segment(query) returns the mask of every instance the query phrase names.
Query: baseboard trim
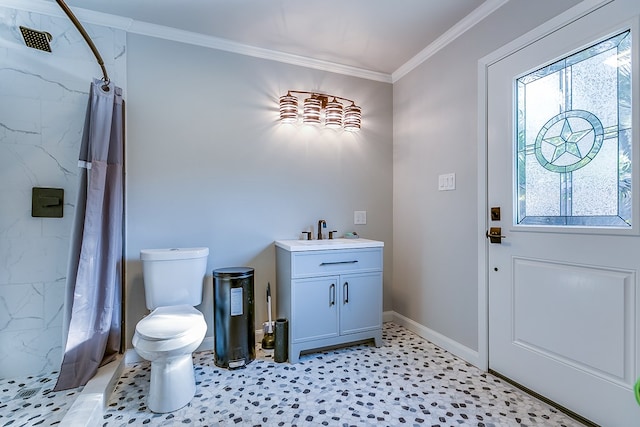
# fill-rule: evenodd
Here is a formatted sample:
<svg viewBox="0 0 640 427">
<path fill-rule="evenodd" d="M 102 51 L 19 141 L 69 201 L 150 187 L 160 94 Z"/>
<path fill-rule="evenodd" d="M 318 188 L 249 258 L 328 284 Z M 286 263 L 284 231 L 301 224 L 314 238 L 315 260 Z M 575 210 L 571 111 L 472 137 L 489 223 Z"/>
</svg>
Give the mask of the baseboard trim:
<svg viewBox="0 0 640 427">
<path fill-rule="evenodd" d="M 129 365 L 140 362 L 144 360 L 137 353 L 134 348 L 131 348 L 126 350 L 124 357 L 124 364 Z M 214 347 L 214 336 L 206 336 L 201 344 L 194 352 L 213 351 Z M 256 344 L 261 342 L 263 335 L 263 329 L 255 330 L 255 342 Z"/>
<path fill-rule="evenodd" d="M 196 350 L 196 352 L 206 351 L 211 350 L 213 350 L 214 346 L 214 337 L 212 336 L 206 336 L 201 344 Z"/>
<path fill-rule="evenodd" d="M 384 318 L 390 317 L 390 321 L 404 327 L 447 351 L 481 369 L 479 352 L 461 344 L 460 343 L 410 319 L 396 312 L 392 311 L 390 312 L 385 312 Z"/>
<path fill-rule="evenodd" d="M 394 311 L 385 311 L 383 314 L 383 322 L 392 322 L 404 327 L 449 352 L 481 369 L 480 360 L 478 351 L 474 350 L 459 343 Z M 140 362 L 144 360 L 136 353 L 135 349 L 131 348 L 126 351 L 124 357 L 124 364 L 127 365 Z M 207 336 L 195 352 L 206 351 L 213 351 L 214 347 L 214 336 Z M 256 344 L 260 343 L 263 337 L 263 328 L 255 329 L 255 340 Z"/>
</svg>

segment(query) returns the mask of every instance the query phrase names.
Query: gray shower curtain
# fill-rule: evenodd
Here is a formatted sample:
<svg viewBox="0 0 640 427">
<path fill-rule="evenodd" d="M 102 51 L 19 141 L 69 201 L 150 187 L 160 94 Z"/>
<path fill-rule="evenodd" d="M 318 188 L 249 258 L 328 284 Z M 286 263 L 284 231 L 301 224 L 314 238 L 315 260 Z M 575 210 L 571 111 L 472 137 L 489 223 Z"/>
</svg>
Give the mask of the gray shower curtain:
<svg viewBox="0 0 640 427">
<path fill-rule="evenodd" d="M 72 233 L 67 279 L 66 302 L 68 329 L 61 368 L 54 391 L 84 386 L 95 374 L 100 366 L 114 359 L 120 349 L 121 331 L 121 279 L 122 245 L 123 189 L 123 102 L 121 89 L 109 82 L 108 90 L 103 89 L 104 82 L 96 79 L 91 84 L 79 159 L 80 183 Z"/>
</svg>

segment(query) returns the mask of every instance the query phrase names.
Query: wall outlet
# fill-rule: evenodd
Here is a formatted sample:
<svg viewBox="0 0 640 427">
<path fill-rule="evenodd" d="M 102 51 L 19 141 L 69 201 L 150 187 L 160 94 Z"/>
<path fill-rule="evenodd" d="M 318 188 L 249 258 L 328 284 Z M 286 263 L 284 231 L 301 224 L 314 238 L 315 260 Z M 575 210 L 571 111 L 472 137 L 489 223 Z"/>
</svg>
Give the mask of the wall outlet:
<svg viewBox="0 0 640 427">
<path fill-rule="evenodd" d="M 357 225 L 365 225 L 367 221 L 366 218 L 366 211 L 354 211 L 354 224 Z"/>
</svg>

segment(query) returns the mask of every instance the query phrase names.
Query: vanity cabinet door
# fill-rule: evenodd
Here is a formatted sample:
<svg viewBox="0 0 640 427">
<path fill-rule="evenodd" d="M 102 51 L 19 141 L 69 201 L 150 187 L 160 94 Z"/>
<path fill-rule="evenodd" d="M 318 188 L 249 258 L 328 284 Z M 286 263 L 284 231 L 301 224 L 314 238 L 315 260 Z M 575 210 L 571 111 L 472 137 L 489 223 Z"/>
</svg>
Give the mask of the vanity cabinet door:
<svg viewBox="0 0 640 427">
<path fill-rule="evenodd" d="M 356 333 L 371 330 L 380 329 L 382 326 L 382 272 L 373 272 L 345 275 L 341 275 L 339 284 L 340 288 L 340 333 L 345 334 Z"/>
<path fill-rule="evenodd" d="M 340 301 L 340 293 L 338 288 L 339 276 L 324 277 L 292 280 L 292 313 L 290 325 L 291 331 L 291 338 L 294 343 L 334 337 L 338 336 L 338 309 Z"/>
</svg>

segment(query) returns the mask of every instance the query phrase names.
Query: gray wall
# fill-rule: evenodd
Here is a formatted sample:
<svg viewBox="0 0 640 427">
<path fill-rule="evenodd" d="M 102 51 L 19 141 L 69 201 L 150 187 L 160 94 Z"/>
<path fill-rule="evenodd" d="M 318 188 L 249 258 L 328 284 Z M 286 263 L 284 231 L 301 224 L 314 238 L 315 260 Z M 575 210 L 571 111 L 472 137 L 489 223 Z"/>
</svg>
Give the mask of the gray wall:
<svg viewBox="0 0 640 427">
<path fill-rule="evenodd" d="M 393 107 L 394 130 L 393 191 L 393 281 L 392 304 L 394 311 L 472 351 L 478 351 L 478 296 L 477 131 L 478 60 L 556 15 L 577 4 L 578 0 L 512 0 L 394 84 Z M 438 174 L 456 173 L 456 190 L 438 192 Z"/>
<path fill-rule="evenodd" d="M 209 326 L 208 336 L 212 336 L 211 270 L 235 265 L 255 267 L 256 325 L 267 319 L 265 290 L 268 281 L 275 287 L 275 262 L 274 239 L 298 239 L 303 231 L 325 218 L 329 230 L 356 231 L 364 237 L 385 241 L 385 310 L 391 310 L 390 298 L 392 229 L 392 84 L 371 81 L 159 39 L 129 34 L 127 39 L 128 65 L 126 180 L 126 246 L 127 256 L 126 299 L 127 346 L 130 342 L 136 323 L 146 312 L 139 254 L 141 248 L 206 246 L 211 250 L 203 307 Z M 356 134 L 309 127 L 281 125 L 278 121 L 278 98 L 290 89 L 322 91 L 356 100 L 363 109 L 363 130 Z M 367 225 L 353 226 L 353 210 L 367 210 Z"/>
</svg>

